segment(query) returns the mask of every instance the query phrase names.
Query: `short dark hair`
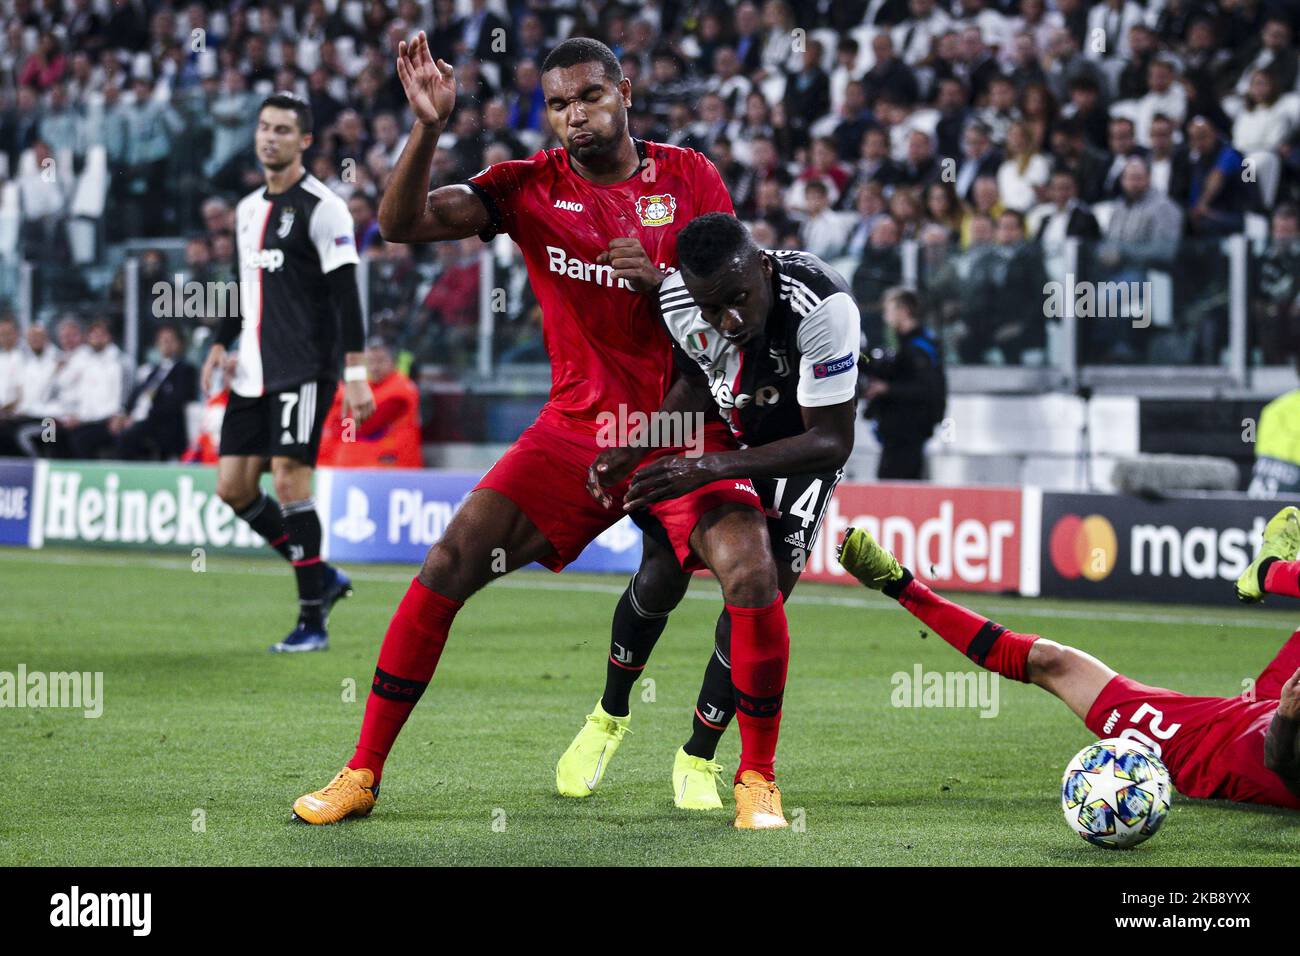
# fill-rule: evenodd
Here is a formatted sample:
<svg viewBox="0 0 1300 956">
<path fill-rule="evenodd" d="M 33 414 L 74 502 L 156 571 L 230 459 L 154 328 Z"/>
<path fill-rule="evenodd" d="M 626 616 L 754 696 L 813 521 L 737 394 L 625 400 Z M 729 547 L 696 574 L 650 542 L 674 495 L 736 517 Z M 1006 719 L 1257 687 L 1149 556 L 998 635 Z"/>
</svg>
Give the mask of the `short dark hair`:
<svg viewBox="0 0 1300 956">
<path fill-rule="evenodd" d="M 155 329 L 155 341 L 159 334 L 166 332 L 170 332 L 176 337 L 183 349 L 185 345 L 185 336 L 180 326 L 173 322 L 160 322 Z"/>
<path fill-rule="evenodd" d="M 882 297 L 882 303 L 894 302 L 907 311 L 909 315 L 915 318 L 920 315 L 921 305 L 919 297 L 916 291 L 906 286 L 895 286 L 888 289 Z"/>
<path fill-rule="evenodd" d="M 619 83 L 623 78 L 623 72 L 619 60 L 607 45 L 596 39 L 585 37 L 574 37 L 560 43 L 548 54 L 543 63 L 541 73 L 546 73 L 553 69 L 561 69 L 592 62 L 600 63 L 603 67 L 606 77 L 613 83 Z"/>
<path fill-rule="evenodd" d="M 750 250 L 757 251 L 757 247 L 747 229 L 736 217 L 729 214 L 714 212 L 693 219 L 679 234 L 677 240 L 677 253 L 682 268 L 693 275 L 703 278 L 711 277 L 720 271 L 728 262 Z"/>
<path fill-rule="evenodd" d="M 308 134 L 313 133 L 313 117 L 311 109 L 308 103 L 300 97 L 289 91 L 279 91 L 265 98 L 259 108 L 258 113 L 268 107 L 278 108 L 292 111 L 295 115 L 300 132 Z"/>
</svg>

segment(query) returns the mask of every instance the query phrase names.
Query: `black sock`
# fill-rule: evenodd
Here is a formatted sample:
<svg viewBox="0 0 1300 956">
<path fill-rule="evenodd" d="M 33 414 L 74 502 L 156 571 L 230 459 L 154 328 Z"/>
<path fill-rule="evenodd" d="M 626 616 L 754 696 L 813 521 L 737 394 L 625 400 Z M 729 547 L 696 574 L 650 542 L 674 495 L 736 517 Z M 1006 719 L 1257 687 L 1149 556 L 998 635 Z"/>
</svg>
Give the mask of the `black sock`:
<svg viewBox="0 0 1300 956">
<path fill-rule="evenodd" d="M 266 540 L 267 544 L 287 560 L 291 560 L 289 550 L 289 539 L 280 506 L 277 501 L 264 493 L 260 493 L 258 498 L 236 515 L 247 523 L 252 529 Z"/>
<path fill-rule="evenodd" d="M 301 621 L 310 628 L 323 627 L 323 597 L 326 566 L 320 558 L 322 530 L 312 497 L 301 501 L 289 503 L 282 507 L 285 528 L 288 534 L 288 545 L 298 587 Z"/>
<path fill-rule="evenodd" d="M 713 760 L 719 742 L 735 713 L 735 702 L 730 663 L 730 636 L 731 624 L 729 614 L 725 609 L 718 619 L 715 632 L 715 649 L 708 662 L 692 722 L 692 735 L 683 748 L 688 755 Z"/>
<path fill-rule="evenodd" d="M 885 585 L 882 589 L 882 593 L 891 598 L 898 600 L 909 583 L 913 580 L 913 576 L 909 569 L 903 568 L 901 578 Z"/>
<path fill-rule="evenodd" d="M 617 604 L 611 628 L 611 651 L 607 666 L 607 677 L 601 705 L 610 716 L 625 716 L 630 713 L 629 698 L 632 687 L 641 676 L 655 644 L 665 628 L 671 610 L 660 612 L 648 611 L 640 605 L 635 594 L 636 578 L 635 574 Z"/>
</svg>

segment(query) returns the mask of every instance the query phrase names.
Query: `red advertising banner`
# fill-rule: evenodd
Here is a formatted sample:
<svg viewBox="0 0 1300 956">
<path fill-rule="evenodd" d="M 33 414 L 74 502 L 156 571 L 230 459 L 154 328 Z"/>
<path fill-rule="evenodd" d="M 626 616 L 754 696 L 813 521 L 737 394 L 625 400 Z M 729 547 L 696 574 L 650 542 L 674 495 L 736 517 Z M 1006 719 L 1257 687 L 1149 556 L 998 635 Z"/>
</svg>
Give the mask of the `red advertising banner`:
<svg viewBox="0 0 1300 956">
<path fill-rule="evenodd" d="M 854 583 L 834 559 L 834 548 L 848 526 L 866 528 L 923 582 L 947 590 L 1014 592 L 1021 588 L 1022 491 L 1015 488 L 960 488 L 898 483 L 864 484 L 840 483 L 829 506 L 803 579 L 834 583 Z"/>
</svg>

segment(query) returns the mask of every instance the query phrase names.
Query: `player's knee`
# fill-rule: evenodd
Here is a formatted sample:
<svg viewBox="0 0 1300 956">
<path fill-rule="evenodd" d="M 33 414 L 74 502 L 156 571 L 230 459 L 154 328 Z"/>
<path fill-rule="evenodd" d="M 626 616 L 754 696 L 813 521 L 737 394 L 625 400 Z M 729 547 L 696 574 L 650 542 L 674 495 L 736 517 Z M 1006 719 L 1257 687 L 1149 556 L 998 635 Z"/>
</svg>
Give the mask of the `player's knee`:
<svg viewBox="0 0 1300 956">
<path fill-rule="evenodd" d="M 650 611 L 661 612 L 671 610 L 681 601 L 689 585 L 690 576 L 682 571 L 675 558 L 670 555 L 667 561 L 659 559 L 644 562 L 637 571 L 635 582 L 637 602 Z"/>
<path fill-rule="evenodd" d="M 1062 676 L 1069 670 L 1073 650 L 1050 640 L 1039 638 L 1030 648 L 1028 659 L 1029 670 L 1035 680 L 1048 680 Z"/>
<path fill-rule="evenodd" d="M 775 601 L 778 594 L 777 575 L 775 564 L 769 550 L 755 550 L 725 557 L 716 561 L 712 570 L 720 582 L 726 603 L 738 607 L 765 607 Z"/>
<path fill-rule="evenodd" d="M 445 537 L 430 548 L 419 574 L 420 581 L 427 586 L 441 593 L 448 583 L 458 577 L 458 573 L 464 566 L 464 554 L 459 542 Z"/>
<path fill-rule="evenodd" d="M 310 497 L 310 482 L 306 483 L 306 487 L 304 491 L 304 483 L 295 472 L 281 472 L 273 475 L 273 486 L 276 497 L 283 505 Z"/>
<path fill-rule="evenodd" d="M 238 476 L 218 475 L 216 491 L 217 496 L 225 503 L 237 512 L 242 510 L 250 504 L 256 496 L 257 488 L 255 484 L 250 484 Z"/>
</svg>

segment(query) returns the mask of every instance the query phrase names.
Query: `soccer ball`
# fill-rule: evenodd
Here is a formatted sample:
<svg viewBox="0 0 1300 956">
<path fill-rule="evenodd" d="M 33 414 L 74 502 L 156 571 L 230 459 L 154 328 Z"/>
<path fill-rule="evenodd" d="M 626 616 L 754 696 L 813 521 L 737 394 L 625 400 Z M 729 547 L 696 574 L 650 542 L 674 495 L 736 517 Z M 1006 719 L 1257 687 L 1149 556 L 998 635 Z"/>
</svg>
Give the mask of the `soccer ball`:
<svg viewBox="0 0 1300 956">
<path fill-rule="evenodd" d="M 1171 785 L 1168 769 L 1153 752 L 1135 741 L 1124 738 L 1109 738 L 1084 747 L 1069 763 L 1062 779 L 1062 805 L 1067 823 L 1086 841 L 1102 847 L 1124 849 L 1138 845 L 1156 833 L 1169 813 Z"/>
</svg>

